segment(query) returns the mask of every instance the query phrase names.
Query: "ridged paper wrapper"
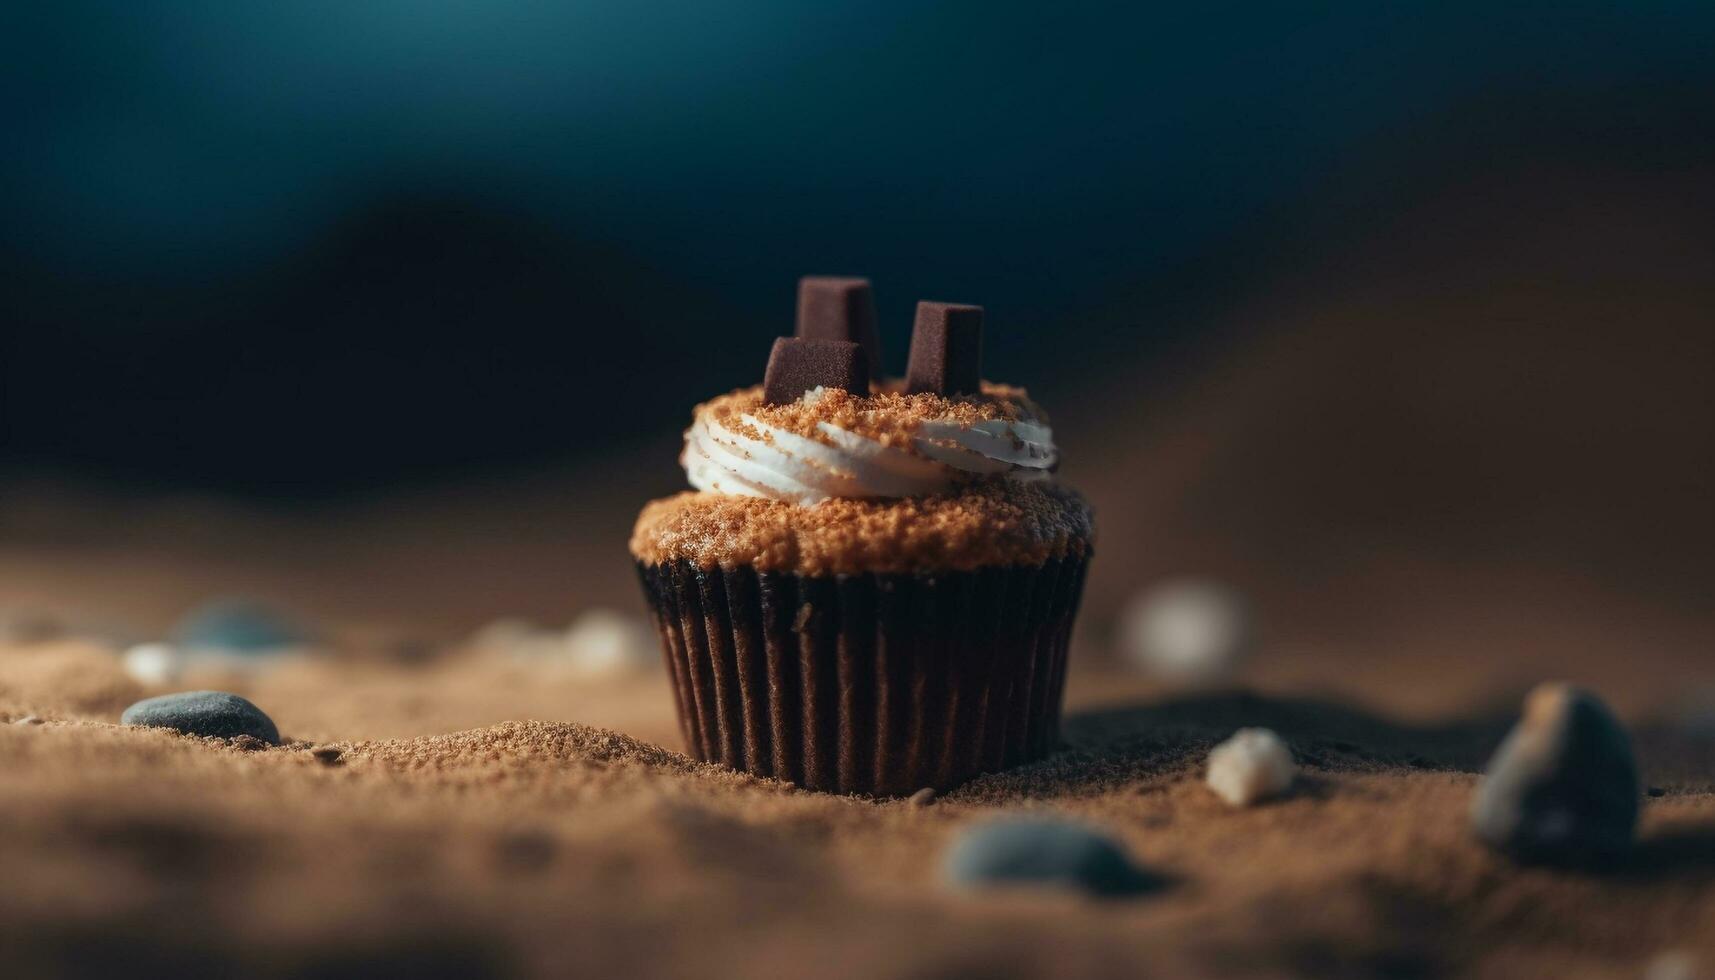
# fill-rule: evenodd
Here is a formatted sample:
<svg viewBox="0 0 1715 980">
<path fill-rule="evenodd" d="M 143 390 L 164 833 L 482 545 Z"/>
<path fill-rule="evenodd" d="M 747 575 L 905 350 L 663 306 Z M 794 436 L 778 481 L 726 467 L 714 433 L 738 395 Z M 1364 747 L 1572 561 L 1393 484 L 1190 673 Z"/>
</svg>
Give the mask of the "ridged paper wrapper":
<svg viewBox="0 0 1715 980">
<path fill-rule="evenodd" d="M 1089 558 L 1088 550 L 1039 564 L 939 573 L 806 576 L 741 567 L 704 569 L 685 562 L 638 566 L 673 684 L 686 748 L 697 758 L 822 791 L 884 796 L 909 794 L 926 787 L 944 791 L 980 773 L 999 771 L 1041 757 L 1057 745 L 1068 647 Z"/>
</svg>

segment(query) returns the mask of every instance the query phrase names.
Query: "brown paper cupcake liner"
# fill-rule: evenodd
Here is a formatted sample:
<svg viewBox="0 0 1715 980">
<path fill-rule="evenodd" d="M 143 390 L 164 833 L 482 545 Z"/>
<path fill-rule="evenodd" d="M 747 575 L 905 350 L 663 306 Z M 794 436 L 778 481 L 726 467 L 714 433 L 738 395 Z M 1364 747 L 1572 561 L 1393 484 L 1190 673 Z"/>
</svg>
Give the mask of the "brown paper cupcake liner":
<svg viewBox="0 0 1715 980">
<path fill-rule="evenodd" d="M 1070 633 L 1088 562 L 1088 553 L 1032 565 L 947 573 L 813 576 L 678 564 L 638 565 L 675 689 L 686 747 L 694 757 L 823 791 L 901 796 L 925 787 L 948 789 L 974 776 L 1037 759 L 1056 746 Z"/>
</svg>

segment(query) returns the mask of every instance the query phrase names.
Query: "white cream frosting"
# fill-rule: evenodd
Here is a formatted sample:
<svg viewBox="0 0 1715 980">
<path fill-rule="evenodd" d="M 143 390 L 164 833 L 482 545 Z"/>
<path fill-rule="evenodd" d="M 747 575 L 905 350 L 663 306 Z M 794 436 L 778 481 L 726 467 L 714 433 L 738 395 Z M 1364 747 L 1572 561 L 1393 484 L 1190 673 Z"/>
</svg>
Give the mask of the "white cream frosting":
<svg viewBox="0 0 1715 980">
<path fill-rule="evenodd" d="M 894 498 L 946 492 L 975 477 L 1002 475 L 1023 480 L 1046 476 L 1059 459 L 1050 428 L 1039 421 L 994 419 L 971 424 L 933 420 L 921 423 L 912 434 L 910 448 L 891 446 L 825 422 L 817 423 L 824 442 L 764 423 L 748 412 L 739 419 L 762 438 L 729 427 L 701 412 L 687 432 L 681 460 L 691 486 L 703 491 L 811 504 L 830 498 Z M 804 394 L 810 400 L 821 397 L 822 388 Z"/>
</svg>

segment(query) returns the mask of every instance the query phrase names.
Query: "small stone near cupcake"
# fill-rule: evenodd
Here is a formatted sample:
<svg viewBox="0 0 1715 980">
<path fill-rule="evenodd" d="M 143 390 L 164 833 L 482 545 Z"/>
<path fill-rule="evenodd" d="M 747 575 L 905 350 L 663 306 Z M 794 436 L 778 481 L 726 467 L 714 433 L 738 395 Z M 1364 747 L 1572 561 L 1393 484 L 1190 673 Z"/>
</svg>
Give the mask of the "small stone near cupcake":
<svg viewBox="0 0 1715 980">
<path fill-rule="evenodd" d="M 918 790 L 907 799 L 908 805 L 920 808 L 932 805 L 937 797 L 936 791 L 929 786 Z"/>
<path fill-rule="evenodd" d="M 1071 821 L 1054 818 L 1002 818 L 968 828 L 948 850 L 943 865 L 943 877 L 952 886 L 964 890 L 1022 887 L 1051 888 L 1100 897 L 1117 897 L 1140 894 L 1159 887 L 1162 880 L 1138 867 L 1119 843 L 1096 830 Z"/>
<path fill-rule="evenodd" d="M 1283 795 L 1290 789 L 1296 776 L 1296 767 L 1289 748 L 1272 729 L 1249 728 L 1240 730 L 1209 753 L 1205 783 L 1221 798 L 1233 806 L 1244 807 Z"/>
<path fill-rule="evenodd" d="M 269 745 L 279 745 L 280 737 L 274 722 L 252 702 L 235 694 L 212 691 L 192 691 L 154 697 L 137 702 L 126 709 L 120 719 L 121 725 L 168 728 L 186 734 L 232 740 L 247 735 Z"/>
<path fill-rule="evenodd" d="M 1639 782 L 1629 737 L 1604 704 L 1594 694 L 1561 682 L 1539 685 L 1526 698 L 1523 716 L 1493 757 L 1472 801 L 1471 820 L 1475 836 L 1491 847 L 1526 863 L 1582 865 L 1606 863 L 1625 854 L 1632 846 L 1639 809 Z"/>
<path fill-rule="evenodd" d="M 1254 628 L 1248 604 L 1238 592 L 1219 583 L 1200 579 L 1185 578 L 1166 581 L 1141 591 L 1125 607 L 1119 624 L 1120 646 L 1129 660 L 1159 680 L 1175 685 L 1202 686 L 1220 683 L 1233 675 L 1251 650 Z"/>
</svg>

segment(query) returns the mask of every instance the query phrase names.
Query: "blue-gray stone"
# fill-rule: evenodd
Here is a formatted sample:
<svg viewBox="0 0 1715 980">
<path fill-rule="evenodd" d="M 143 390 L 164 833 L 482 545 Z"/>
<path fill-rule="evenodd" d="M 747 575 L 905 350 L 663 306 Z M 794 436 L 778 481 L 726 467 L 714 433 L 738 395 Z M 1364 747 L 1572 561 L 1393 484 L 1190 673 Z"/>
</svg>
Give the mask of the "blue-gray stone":
<svg viewBox="0 0 1715 980">
<path fill-rule="evenodd" d="M 140 701 L 127 708 L 121 717 L 121 724 L 127 725 L 170 728 L 186 734 L 229 739 L 247 735 L 271 744 L 279 744 L 280 737 L 274 722 L 252 702 L 234 694 L 211 691 L 192 691 L 159 696 Z"/>
<path fill-rule="evenodd" d="M 1011 818 L 970 827 L 948 850 L 942 872 L 949 883 L 966 888 L 1029 885 L 1059 887 L 1098 896 L 1117 896 L 1141 893 L 1157 886 L 1161 881 L 1136 866 L 1119 843 L 1090 828 L 1065 820 Z"/>
<path fill-rule="evenodd" d="M 1471 816 L 1474 832 L 1485 843 L 1526 863 L 1582 865 L 1606 863 L 1622 855 L 1632 846 L 1638 814 L 1640 786 L 1629 737 L 1603 703 L 1591 693 L 1567 684 L 1542 684 L 1528 695 L 1522 718 L 1498 749 L 1475 795 Z"/>
<path fill-rule="evenodd" d="M 231 598 L 210 601 L 187 613 L 173 630 L 173 640 L 180 647 L 189 650 L 262 654 L 309 643 L 312 638 L 310 632 L 289 615 L 267 604 L 249 599 Z"/>
</svg>

